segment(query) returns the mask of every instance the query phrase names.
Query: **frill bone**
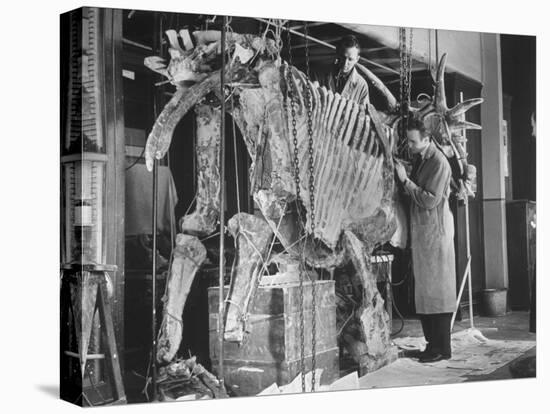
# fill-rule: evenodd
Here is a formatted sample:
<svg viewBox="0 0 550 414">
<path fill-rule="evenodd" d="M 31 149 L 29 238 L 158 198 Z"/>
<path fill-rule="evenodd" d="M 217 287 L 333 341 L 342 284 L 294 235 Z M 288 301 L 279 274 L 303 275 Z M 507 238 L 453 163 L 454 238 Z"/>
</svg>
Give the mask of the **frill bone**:
<svg viewBox="0 0 550 414">
<path fill-rule="evenodd" d="M 474 196 L 471 186 L 476 174 L 474 166 L 468 164 L 464 143 L 465 139 L 463 131 L 470 129 L 477 130 L 481 129 L 480 125 L 465 120 L 465 113 L 472 108 L 483 103 L 483 98 L 473 98 L 460 103 L 449 109 L 446 102 L 444 78 L 447 54 L 443 54 L 440 60 L 434 85 L 434 94 L 432 98 L 425 95 L 425 99 L 419 99 L 421 106 L 417 108 L 410 108 L 414 117 L 422 120 L 431 134 L 443 149 L 448 149 L 445 154 L 454 156 L 458 161 L 459 172 L 461 180 L 459 192 L 459 197 Z"/>
</svg>

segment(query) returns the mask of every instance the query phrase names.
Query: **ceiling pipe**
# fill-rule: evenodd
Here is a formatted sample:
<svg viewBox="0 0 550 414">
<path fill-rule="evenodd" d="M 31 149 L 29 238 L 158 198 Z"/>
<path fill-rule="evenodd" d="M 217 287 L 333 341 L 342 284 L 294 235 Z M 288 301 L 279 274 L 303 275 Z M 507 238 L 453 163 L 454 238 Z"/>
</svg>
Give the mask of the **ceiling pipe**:
<svg viewBox="0 0 550 414">
<path fill-rule="evenodd" d="M 310 35 L 306 36 L 305 34 L 292 29 L 289 29 L 283 26 L 282 29 L 288 31 L 293 34 L 301 37 L 305 37 L 313 42 L 331 49 L 335 50 L 336 46 L 311 36 Z M 377 67 L 394 74 L 399 75 L 399 72 L 389 67 L 380 64 L 374 61 L 367 59 L 363 57 L 360 57 L 360 61 Z M 278 26 L 278 25 L 270 21 L 260 18 L 253 18 L 253 19 L 272 26 Z"/>
</svg>

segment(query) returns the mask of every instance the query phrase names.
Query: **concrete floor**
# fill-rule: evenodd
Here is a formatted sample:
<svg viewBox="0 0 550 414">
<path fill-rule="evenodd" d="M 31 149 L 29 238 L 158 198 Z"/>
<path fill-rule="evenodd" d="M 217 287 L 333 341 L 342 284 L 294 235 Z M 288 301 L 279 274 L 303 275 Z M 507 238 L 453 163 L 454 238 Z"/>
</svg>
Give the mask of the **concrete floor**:
<svg viewBox="0 0 550 414">
<path fill-rule="evenodd" d="M 508 362 L 489 373 L 482 375 L 468 375 L 468 371 L 464 371 L 464 375 L 457 377 L 457 368 L 449 369 L 449 376 L 445 378 L 445 368 L 438 367 L 437 378 L 424 384 L 438 383 L 438 378 L 442 379 L 444 383 L 506 379 L 513 378 L 510 367 L 525 358 L 536 358 L 535 334 L 529 332 L 529 313 L 515 311 L 500 317 L 474 317 L 474 325 L 487 339 L 506 341 L 522 341 L 531 342 L 526 351 L 520 353 Z M 131 373 L 126 373 L 126 386 L 132 402 L 147 402 L 141 393 L 144 383 L 143 379 L 137 377 Z M 423 337 L 420 321 L 416 319 L 406 319 L 402 331 L 394 338 Z M 454 335 L 470 327 L 470 321 L 466 318 L 462 321 L 457 321 L 453 330 Z M 387 376 L 394 377 L 399 377 L 399 364 L 397 360 L 392 369 L 388 370 Z M 422 371 L 424 365 L 419 363 L 418 377 L 428 377 L 432 374 L 428 371 Z M 373 388 L 378 386 L 365 385 L 368 381 L 367 375 L 360 378 L 360 387 Z M 406 365 L 406 375 L 415 374 L 414 367 L 411 372 L 411 364 Z M 393 319 L 394 331 L 400 327 L 400 319 Z M 394 386 L 407 386 L 407 383 L 399 383 Z M 392 386 L 391 381 L 382 386 Z M 375 375 L 385 376 L 381 372 Z M 422 385 L 417 382 L 410 385 Z"/>
<path fill-rule="evenodd" d="M 525 311 L 515 311 L 499 317 L 490 317 L 474 316 L 474 326 L 480 330 L 488 339 L 503 340 L 527 340 L 536 341 L 536 334 L 529 332 L 529 312 Z M 423 334 L 420 321 L 417 319 L 406 319 L 403 329 L 396 337 L 421 337 Z M 470 322 L 467 316 L 461 321 L 456 321 L 453 329 L 453 333 L 470 327 Z M 394 330 L 398 329 L 400 325 L 399 319 L 393 319 Z"/>
<path fill-rule="evenodd" d="M 516 311 L 500 317 L 474 317 L 474 325 L 487 339 L 502 342 L 493 342 L 489 345 L 474 346 L 467 349 L 455 349 L 453 344 L 453 357 L 451 361 L 432 364 L 422 364 L 413 359 L 403 358 L 376 372 L 365 375 L 360 380 L 361 388 L 371 388 L 460 382 L 505 379 L 517 377 L 531 377 L 536 376 L 534 368 L 536 360 L 536 334 L 529 332 L 529 313 Z M 397 341 L 414 338 L 423 338 L 422 328 L 419 319 L 406 319 L 402 331 L 393 338 Z M 470 322 L 467 316 L 464 320 L 456 322 L 453 331 L 453 338 L 464 337 L 470 327 Z M 485 358 L 485 362 L 489 361 L 488 355 L 492 358 L 480 375 L 467 361 L 473 357 Z M 394 320 L 394 330 L 399 328 L 400 320 Z M 518 374 L 516 367 L 522 368 Z"/>
</svg>

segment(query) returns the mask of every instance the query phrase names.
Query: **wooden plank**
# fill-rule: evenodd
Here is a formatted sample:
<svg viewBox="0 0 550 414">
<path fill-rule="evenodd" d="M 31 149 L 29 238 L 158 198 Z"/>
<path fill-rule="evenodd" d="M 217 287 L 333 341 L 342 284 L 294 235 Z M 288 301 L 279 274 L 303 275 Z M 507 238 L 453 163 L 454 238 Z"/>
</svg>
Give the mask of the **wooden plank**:
<svg viewBox="0 0 550 414">
<path fill-rule="evenodd" d="M 124 223 L 125 205 L 125 148 L 122 76 L 122 10 L 110 9 L 100 9 L 101 24 L 98 25 L 98 46 L 101 50 L 98 54 L 101 69 L 100 76 L 101 93 L 102 99 L 100 103 L 104 122 L 103 126 L 104 132 L 106 152 L 108 159 L 106 170 L 106 213 L 104 225 L 105 231 L 105 263 L 117 265 L 118 269 L 113 278 L 114 291 L 112 309 L 115 335 L 119 349 L 122 355 L 124 348 L 124 285 L 125 269 L 124 250 L 125 228 Z"/>
<path fill-rule="evenodd" d="M 115 400 L 122 402 L 126 402 L 126 397 L 124 389 L 120 365 L 120 355 L 117 350 L 115 335 L 112 316 L 112 311 L 108 296 L 107 288 L 104 280 L 99 282 L 98 303 L 98 309 L 102 326 L 105 333 L 105 352 L 111 371 L 113 383 L 111 388 L 116 395 Z"/>
</svg>

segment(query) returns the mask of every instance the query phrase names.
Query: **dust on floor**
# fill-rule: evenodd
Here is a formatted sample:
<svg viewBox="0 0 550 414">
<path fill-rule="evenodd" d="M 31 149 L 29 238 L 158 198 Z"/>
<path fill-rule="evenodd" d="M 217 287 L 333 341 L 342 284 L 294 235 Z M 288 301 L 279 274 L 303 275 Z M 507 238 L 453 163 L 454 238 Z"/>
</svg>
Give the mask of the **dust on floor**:
<svg viewBox="0 0 550 414">
<path fill-rule="evenodd" d="M 488 339 L 477 330 L 466 329 L 452 334 L 453 357 L 449 360 L 444 360 L 433 363 L 420 363 L 416 359 L 406 358 L 400 358 L 393 363 L 360 378 L 359 382 L 360 388 L 380 388 L 406 386 L 457 383 L 471 380 L 477 376 L 487 375 L 516 359 L 530 349 L 536 346 L 536 342 L 532 340 L 502 340 Z M 395 344 L 405 349 L 422 348 L 424 344 L 424 338 L 414 337 L 396 338 Z"/>
</svg>

